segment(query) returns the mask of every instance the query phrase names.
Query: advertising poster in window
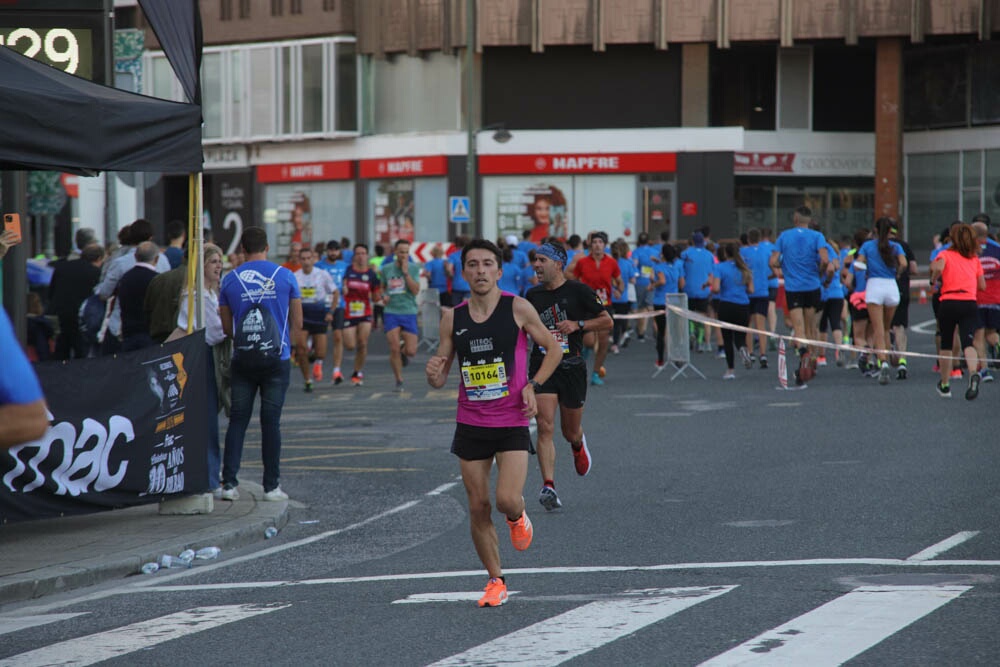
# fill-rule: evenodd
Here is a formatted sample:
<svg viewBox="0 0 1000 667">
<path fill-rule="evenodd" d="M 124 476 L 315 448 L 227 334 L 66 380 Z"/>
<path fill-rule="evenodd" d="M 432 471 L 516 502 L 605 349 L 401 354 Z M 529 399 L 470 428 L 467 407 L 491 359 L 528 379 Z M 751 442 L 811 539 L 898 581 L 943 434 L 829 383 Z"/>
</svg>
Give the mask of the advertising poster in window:
<svg viewBox="0 0 1000 667">
<path fill-rule="evenodd" d="M 235 172 L 217 173 L 206 175 L 207 189 L 210 193 L 210 222 L 213 240 L 223 251 L 228 256 L 234 253 L 241 239 L 243 229 L 252 219 L 253 214 L 252 207 L 253 175 L 250 170 Z"/>
<path fill-rule="evenodd" d="M 530 231 L 530 240 L 535 243 L 539 243 L 549 236 L 564 238 L 571 234 L 569 202 L 572 179 L 552 179 L 545 181 L 535 181 L 524 179 L 502 179 L 502 182 L 496 184 L 494 209 L 496 213 L 497 236 L 503 237 L 512 233 L 521 239 L 525 229 Z"/>
<path fill-rule="evenodd" d="M 299 248 L 312 245 L 313 241 L 312 218 L 312 204 L 309 196 L 304 190 L 296 190 L 291 193 L 279 196 L 277 203 L 277 241 L 276 258 L 287 258 L 293 246 Z"/>
<path fill-rule="evenodd" d="M 394 181 L 384 181 L 379 184 L 374 199 L 374 243 L 383 245 L 388 253 L 395 242 L 400 239 L 412 242 L 415 237 L 415 204 L 413 180 L 396 180 Z"/>
</svg>

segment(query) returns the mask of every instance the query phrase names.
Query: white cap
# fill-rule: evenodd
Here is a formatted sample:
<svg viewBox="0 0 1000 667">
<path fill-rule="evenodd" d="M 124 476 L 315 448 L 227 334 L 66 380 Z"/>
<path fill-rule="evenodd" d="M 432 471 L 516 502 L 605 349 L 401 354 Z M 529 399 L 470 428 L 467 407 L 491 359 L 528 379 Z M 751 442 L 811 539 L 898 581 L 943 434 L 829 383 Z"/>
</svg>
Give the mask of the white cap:
<svg viewBox="0 0 1000 667">
<path fill-rule="evenodd" d="M 518 238 L 515 234 L 511 234 L 506 236 L 505 240 L 508 246 L 518 246 Z"/>
</svg>

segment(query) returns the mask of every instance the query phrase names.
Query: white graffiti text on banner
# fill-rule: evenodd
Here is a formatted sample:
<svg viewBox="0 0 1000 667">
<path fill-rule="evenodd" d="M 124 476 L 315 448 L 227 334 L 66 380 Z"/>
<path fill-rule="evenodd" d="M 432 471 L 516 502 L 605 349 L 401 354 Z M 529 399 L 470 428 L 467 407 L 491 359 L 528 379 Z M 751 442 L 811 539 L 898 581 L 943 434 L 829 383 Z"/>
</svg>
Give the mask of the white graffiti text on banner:
<svg viewBox="0 0 1000 667">
<path fill-rule="evenodd" d="M 53 450 L 58 451 L 61 443 L 61 460 L 49 475 L 56 488 L 51 492 L 57 495 L 78 496 L 83 493 L 107 491 L 116 487 L 124 480 L 128 465 L 128 458 L 123 458 L 114 472 L 110 470 L 110 455 L 120 439 L 124 445 L 135 440 L 134 426 L 129 418 L 116 415 L 109 417 L 108 427 L 93 419 L 84 418 L 79 431 L 73 423 L 66 421 L 52 425 L 41 439 L 13 447 L 7 451 L 15 462 L 14 467 L 5 474 L 2 481 L 4 486 L 12 492 L 28 493 L 42 486 L 47 480 L 40 468 Z M 30 471 L 30 478 L 18 480 Z"/>
</svg>

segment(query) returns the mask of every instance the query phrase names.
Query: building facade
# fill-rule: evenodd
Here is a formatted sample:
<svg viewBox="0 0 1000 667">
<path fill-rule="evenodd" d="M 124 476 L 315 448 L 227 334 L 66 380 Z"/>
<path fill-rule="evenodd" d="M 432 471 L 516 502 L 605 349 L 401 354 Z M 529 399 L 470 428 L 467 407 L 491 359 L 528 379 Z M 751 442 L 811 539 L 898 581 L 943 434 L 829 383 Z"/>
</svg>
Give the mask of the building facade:
<svg viewBox="0 0 1000 667">
<path fill-rule="evenodd" d="M 991 0 L 592 0 L 321 0 L 203 0 L 206 206 L 217 242 L 234 243 L 242 224 L 265 225 L 278 255 L 294 240 L 317 242 L 338 237 L 389 244 L 398 237 L 437 243 L 464 231 L 491 237 L 524 231 L 565 235 L 598 229 L 633 240 L 642 231 L 685 239 L 693 229 L 709 224 L 715 238 L 733 237 L 751 227 L 785 228 L 795 206 L 810 205 L 831 237 L 838 238 L 884 214 L 901 218 L 905 235 L 919 252 L 930 248 L 931 236 L 951 222 L 985 210 L 1000 221 L 1000 52 L 991 38 L 1000 28 L 1000 2 Z M 148 193 L 149 206 L 167 218 L 183 216 L 185 180 L 167 175 Z M 475 136 L 474 223 L 449 223 L 449 197 L 467 194 L 467 129 Z M 168 65 L 149 34 L 145 91 L 163 97 L 179 96 Z M 467 6 L 475 5 L 471 72 L 465 68 Z"/>
</svg>

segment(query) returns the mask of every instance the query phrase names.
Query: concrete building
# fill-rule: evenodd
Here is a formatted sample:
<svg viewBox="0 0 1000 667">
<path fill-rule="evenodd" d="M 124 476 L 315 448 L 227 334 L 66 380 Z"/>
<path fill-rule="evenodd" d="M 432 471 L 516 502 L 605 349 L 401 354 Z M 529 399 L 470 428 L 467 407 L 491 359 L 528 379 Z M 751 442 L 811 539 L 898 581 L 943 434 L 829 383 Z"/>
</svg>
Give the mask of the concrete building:
<svg viewBox="0 0 1000 667">
<path fill-rule="evenodd" d="M 993 0 L 492 0 L 201 0 L 206 45 L 203 68 L 207 206 L 217 242 L 229 244 L 244 224 L 265 225 L 277 256 L 294 240 L 318 242 L 338 238 L 388 243 L 401 236 L 434 243 L 468 230 L 490 238 L 527 229 L 568 235 L 596 229 L 633 239 L 642 231 L 685 239 L 693 229 L 709 224 L 714 238 L 734 237 L 749 227 L 785 228 L 796 205 L 810 205 L 830 235 L 838 238 L 884 214 L 899 217 L 923 264 L 934 234 L 951 222 L 984 210 L 1000 220 L 1000 49 L 990 38 L 1000 29 L 1000 2 Z M 449 223 L 449 197 L 466 194 L 467 134 L 471 123 L 477 151 L 473 225 Z M 168 176 L 147 192 L 147 211 L 161 210 L 163 220 L 184 216 L 186 179 Z M 180 96 L 168 65 L 147 34 L 145 91 L 163 97 Z M 475 3 L 472 72 L 465 70 L 465 9 Z"/>
</svg>

